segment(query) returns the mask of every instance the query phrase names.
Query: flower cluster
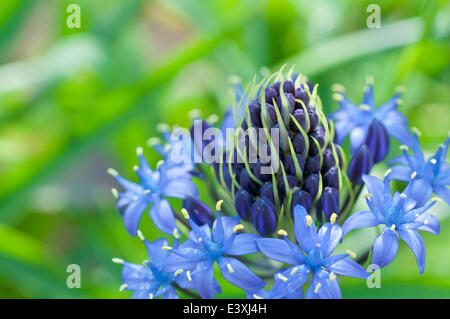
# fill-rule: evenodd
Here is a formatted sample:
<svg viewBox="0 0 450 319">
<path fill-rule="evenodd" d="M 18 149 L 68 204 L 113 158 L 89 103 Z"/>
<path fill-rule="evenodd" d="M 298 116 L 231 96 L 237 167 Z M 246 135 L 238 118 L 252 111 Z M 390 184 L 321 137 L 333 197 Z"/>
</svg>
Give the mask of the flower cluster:
<svg viewBox="0 0 450 319">
<path fill-rule="evenodd" d="M 439 220 L 429 212 L 438 198 L 432 198 L 433 192 L 450 205 L 450 168 L 446 160 L 449 137 L 433 156 L 426 160 L 420 148 L 418 132 L 410 133 L 407 118 L 397 110 L 400 100 L 399 92 L 379 108 L 375 106 L 372 81 L 368 81 L 362 103 L 358 106 L 348 100 L 341 85 L 335 85 L 335 96 L 341 107 L 328 118 L 323 114 L 317 86 L 291 70 L 285 74 L 283 67 L 279 72 L 256 79 L 244 89 L 236 84 L 235 104 L 225 114 L 221 124 L 215 119 L 203 120 L 198 114 L 192 115 L 193 127 L 175 135 L 167 125 L 160 126 L 165 142 L 153 138 L 148 143 L 164 157 L 153 171 L 145 159 L 142 147 L 137 150 L 139 165 L 134 167 L 139 183 L 126 180 L 113 169 L 108 170 L 123 190 L 112 189 L 126 229 L 133 236 L 137 235 L 144 242 L 150 260 L 139 266 L 114 257 L 115 262 L 122 265 L 122 289 L 133 291 L 132 298 L 175 298 L 184 297 L 213 298 L 222 292 L 219 276 L 244 292 L 248 298 L 342 298 L 337 278 L 342 277 L 370 278 L 365 259 L 356 259 L 355 253 L 345 249 L 346 238 L 356 229 L 372 227 L 380 231 L 367 255 L 371 256 L 371 263 L 382 268 L 393 262 L 398 250 L 398 238 L 404 241 L 414 253 L 421 274 L 425 268 L 425 246 L 419 230 L 438 235 L 440 230 Z M 142 214 L 149 207 L 150 217 L 157 228 L 172 238 L 148 242 L 138 228 Z M 402 143 L 403 154 L 388 161 L 389 168 L 383 180 L 370 175 L 373 166 L 389 157 L 391 137 Z M 200 199 L 194 179 L 204 182 L 217 202 L 215 212 Z M 368 209 L 353 213 L 354 205 L 364 188 L 368 190 L 365 198 Z M 406 182 L 402 192 L 391 190 L 391 180 Z M 182 206 L 178 208 L 170 198 L 182 199 Z M 349 151 L 343 144 L 348 135 L 350 140 Z M 333 253 L 340 245 L 345 254 Z"/>
</svg>

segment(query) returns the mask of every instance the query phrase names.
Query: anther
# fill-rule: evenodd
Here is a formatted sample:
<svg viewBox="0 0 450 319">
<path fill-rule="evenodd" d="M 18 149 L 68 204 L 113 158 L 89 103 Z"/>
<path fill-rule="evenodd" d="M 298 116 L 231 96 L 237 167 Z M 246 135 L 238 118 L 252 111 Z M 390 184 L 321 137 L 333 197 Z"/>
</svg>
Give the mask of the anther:
<svg viewBox="0 0 450 319">
<path fill-rule="evenodd" d="M 173 231 L 173 236 L 177 239 L 181 238 L 180 237 L 178 230 L 178 229 L 175 228 Z"/>
<path fill-rule="evenodd" d="M 261 296 L 254 294 L 253 295 L 254 299 L 263 299 Z"/>
<path fill-rule="evenodd" d="M 407 151 L 409 150 L 409 147 L 406 145 L 400 145 L 399 148 L 400 150 Z"/>
<path fill-rule="evenodd" d="M 332 272 L 330 272 L 329 279 L 332 281 L 336 279 L 336 275 Z"/>
<path fill-rule="evenodd" d="M 145 239 L 141 231 L 139 230 L 138 229 L 137 234 L 140 240 L 144 241 Z"/>
<path fill-rule="evenodd" d="M 128 285 L 127 284 L 123 284 L 119 287 L 119 291 L 122 291 L 128 287 Z"/>
<path fill-rule="evenodd" d="M 315 288 L 314 291 L 314 292 L 316 295 L 321 287 L 321 283 L 318 283 Z"/>
<path fill-rule="evenodd" d="M 413 127 L 411 128 L 414 133 L 418 136 L 421 136 L 422 135 L 421 131 L 417 128 L 415 127 Z"/>
<path fill-rule="evenodd" d="M 216 211 L 221 211 L 222 203 L 223 205 L 223 200 L 219 200 L 216 204 Z"/>
<path fill-rule="evenodd" d="M 279 273 L 279 274 L 276 276 L 284 282 L 287 282 L 288 280 L 288 278 L 283 275 Z"/>
<path fill-rule="evenodd" d="M 393 223 L 390 228 L 391 231 L 395 231 L 396 227 L 395 223 L 394 225 Z"/>
<path fill-rule="evenodd" d="M 159 123 L 156 127 L 157 131 L 161 132 L 165 132 L 170 131 L 170 126 L 168 124 L 164 123 Z"/>
<path fill-rule="evenodd" d="M 371 109 L 372 108 L 368 105 L 366 104 L 362 104 L 358 107 L 362 110 L 370 111 Z"/>
<path fill-rule="evenodd" d="M 307 222 L 307 226 L 311 226 L 312 224 L 312 217 L 309 215 L 307 215 L 306 218 Z"/>
<path fill-rule="evenodd" d="M 168 246 L 162 246 L 161 249 L 164 250 L 172 250 L 172 247 Z"/>
<path fill-rule="evenodd" d="M 157 170 L 158 169 L 164 164 L 164 160 L 159 160 L 156 165 Z"/>
<path fill-rule="evenodd" d="M 234 270 L 231 265 L 230 263 L 227 264 L 227 268 L 229 272 L 229 273 L 233 273 L 234 271 Z"/>
<path fill-rule="evenodd" d="M 177 269 L 179 270 L 175 271 L 174 275 L 175 277 L 182 273 L 184 270 L 182 269 Z"/>
<path fill-rule="evenodd" d="M 150 300 L 151 299 L 155 298 L 154 297 L 154 296 L 151 292 L 149 295 Z"/>
<path fill-rule="evenodd" d="M 332 85 L 332 90 L 338 92 L 345 92 L 346 90 L 344 86 L 340 84 L 336 84 L 338 83 Z"/>
<path fill-rule="evenodd" d="M 239 230 L 243 230 L 244 229 L 244 225 L 240 224 L 236 225 L 233 229 L 234 234 L 235 233 L 239 231 Z"/>
<path fill-rule="evenodd" d="M 185 219 L 189 219 L 189 215 L 187 210 L 184 208 L 183 209 L 182 207 L 181 212 L 183 215 Z"/>
<path fill-rule="evenodd" d="M 337 93 L 333 93 L 332 96 L 333 99 L 337 101 L 341 101 L 343 100 L 343 96 L 341 94 Z"/>
<path fill-rule="evenodd" d="M 369 198 L 373 196 L 371 193 L 370 193 L 363 195 L 362 198 Z"/>
<path fill-rule="evenodd" d="M 300 268 L 297 267 L 295 267 L 291 270 L 290 275 L 294 275 L 298 270 Z"/>
<path fill-rule="evenodd" d="M 288 234 L 285 230 L 281 229 L 277 232 L 278 234 L 278 235 L 282 236 L 286 236 L 287 238 Z"/>
<path fill-rule="evenodd" d="M 107 171 L 107 173 L 111 175 L 112 176 L 118 176 L 119 174 L 116 170 L 112 168 L 108 168 Z"/>
<path fill-rule="evenodd" d="M 431 164 L 435 165 L 437 163 L 436 158 L 435 160 L 434 158 L 430 160 Z"/>
<path fill-rule="evenodd" d="M 143 148 L 141 147 L 137 147 L 136 152 L 137 156 L 139 156 L 143 154 Z"/>
<path fill-rule="evenodd" d="M 157 137 L 153 137 L 148 139 L 146 144 L 148 145 L 146 146 L 152 147 L 156 145 L 157 145 L 161 144 L 161 140 Z"/>
<path fill-rule="evenodd" d="M 186 278 L 187 276 L 188 281 L 192 281 L 192 279 L 191 274 L 189 269 L 186 273 Z"/>
<path fill-rule="evenodd" d="M 392 171 L 392 169 L 388 169 L 385 174 L 384 177 L 387 177 Z"/>
<path fill-rule="evenodd" d="M 111 191 L 114 198 L 117 199 L 118 197 L 118 193 L 117 189 L 113 188 L 112 187 Z"/>
<path fill-rule="evenodd" d="M 429 221 L 427 219 L 425 220 L 424 221 L 424 225 L 428 225 Z"/>
<path fill-rule="evenodd" d="M 404 199 L 407 198 L 407 195 L 403 193 L 399 196 Z"/>
<path fill-rule="evenodd" d="M 118 264 L 124 264 L 124 260 L 120 258 L 114 257 L 113 259 L 112 257 L 112 262 Z"/>
<path fill-rule="evenodd" d="M 346 250 L 346 253 L 350 255 L 351 258 L 356 258 L 357 257 L 356 253 L 350 250 Z"/>
<path fill-rule="evenodd" d="M 415 170 L 411 175 L 411 179 L 413 179 L 417 176 L 417 172 Z"/>
<path fill-rule="evenodd" d="M 330 217 L 330 221 L 332 225 L 335 223 L 338 216 L 336 213 L 332 213 L 332 215 Z"/>
</svg>

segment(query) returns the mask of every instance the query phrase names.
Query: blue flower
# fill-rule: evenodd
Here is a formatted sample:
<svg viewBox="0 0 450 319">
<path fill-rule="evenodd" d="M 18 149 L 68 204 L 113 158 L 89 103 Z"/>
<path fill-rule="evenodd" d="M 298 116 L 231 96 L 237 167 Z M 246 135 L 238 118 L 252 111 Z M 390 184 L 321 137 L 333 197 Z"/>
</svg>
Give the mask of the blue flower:
<svg viewBox="0 0 450 319">
<path fill-rule="evenodd" d="M 436 235 L 440 232 L 440 226 L 438 220 L 427 211 L 434 203 L 434 201 L 424 206 L 417 206 L 417 203 L 410 195 L 412 183 L 409 183 L 402 193 L 397 192 L 392 196 L 389 184 L 389 169 L 383 182 L 375 177 L 365 175 L 363 179 L 371 196 L 366 199 L 368 205 L 370 210 L 355 213 L 346 220 L 342 228 L 344 237 L 350 230 L 366 227 L 373 227 L 377 225 L 385 225 L 382 232 L 375 240 L 373 246 L 372 259 L 372 263 L 382 267 L 386 266 L 391 263 L 396 255 L 398 248 L 398 243 L 397 234 L 410 248 L 414 254 L 421 273 L 423 273 L 425 265 L 425 248 L 423 239 L 417 231 L 420 230 L 429 232 Z"/>
<path fill-rule="evenodd" d="M 197 291 L 201 297 L 209 299 L 213 298 L 218 289 L 218 284 L 214 277 L 214 270 L 213 266 L 217 262 L 223 277 L 232 284 L 247 291 L 253 291 L 263 287 L 266 284 L 245 265 L 235 258 L 228 256 L 239 256 L 259 252 L 254 240 L 260 237 L 255 234 L 238 234 L 236 233 L 244 227 L 239 222 L 239 217 L 222 217 L 220 210 L 222 201 L 218 201 L 217 208 L 217 219 L 213 222 L 212 231 L 208 225 L 199 226 L 190 218 L 186 210 L 182 211 L 186 218 L 187 218 L 192 229 L 189 234 L 189 238 L 177 249 L 174 248 L 163 269 L 167 272 L 185 270 L 189 281 L 192 281 Z"/>
<path fill-rule="evenodd" d="M 348 258 L 349 254 L 335 255 L 331 255 L 335 248 L 341 238 L 342 232 L 340 226 L 335 223 L 337 215 L 333 214 L 330 222 L 326 223 L 317 231 L 312 219 L 303 206 L 297 205 L 294 211 L 294 231 L 298 246 L 289 240 L 286 232 L 282 230 L 278 232 L 284 239 L 263 238 L 257 240 L 257 244 L 260 250 L 268 257 L 279 262 L 288 264 L 293 266 L 283 269 L 275 275 L 289 286 L 289 290 L 299 292 L 308 279 L 310 274 L 312 274 L 312 280 L 306 292 L 305 298 L 341 298 L 341 294 L 339 286 L 336 280 L 336 275 L 349 276 L 366 279 L 369 275 L 365 269 L 354 261 Z"/>
<path fill-rule="evenodd" d="M 336 121 L 335 127 L 337 142 L 341 144 L 347 135 L 350 135 L 350 142 L 352 154 L 368 139 L 367 133 L 373 121 L 376 120 L 381 123 L 390 135 L 402 143 L 410 146 L 413 141 L 408 129 L 408 122 L 405 116 L 397 110 L 401 94 L 398 92 L 384 104 L 376 109 L 373 93 L 373 85 L 369 80 L 364 92 L 363 101 L 359 107 L 347 99 L 346 95 L 339 90 L 335 93 L 334 97 L 339 101 L 340 106 L 339 110 L 330 115 Z"/>
<path fill-rule="evenodd" d="M 285 282 L 275 273 L 275 282 L 270 290 L 260 289 L 256 291 L 246 291 L 247 299 L 302 299 L 303 295 L 303 291 L 297 287 L 293 287 L 293 283 L 288 281 L 289 282 Z M 288 275 L 286 271 L 285 275 Z"/>
<path fill-rule="evenodd" d="M 403 150 L 404 154 L 389 161 L 389 164 L 400 164 L 392 167 L 391 178 L 403 181 L 409 181 L 412 175 L 415 177 L 411 189 L 411 196 L 417 201 L 419 205 L 423 205 L 431 196 L 432 192 L 438 195 L 450 205 L 450 168 L 446 161 L 446 155 L 448 148 L 450 138 L 447 138 L 443 145 L 441 145 L 436 153 L 426 160 L 420 146 L 417 134 L 414 134 L 414 142 L 412 146 L 413 154 L 410 156 L 405 148 Z"/>
<path fill-rule="evenodd" d="M 198 196 L 198 191 L 195 185 L 192 181 L 192 173 L 193 165 L 190 163 L 185 163 L 181 160 L 173 160 L 177 157 L 170 149 L 166 154 L 164 161 L 156 170 L 152 170 L 144 157 L 142 148 L 138 148 L 137 153 L 139 160 L 139 166 L 135 166 L 134 170 L 138 176 L 140 184 L 129 181 L 122 177 L 114 169 L 109 169 L 108 171 L 124 189 L 124 192 L 119 192 L 113 188 L 113 193 L 117 199 L 117 208 L 123 216 L 125 227 L 130 234 L 134 236 L 136 235 L 140 219 L 143 213 L 151 203 L 152 204 L 149 213 L 152 220 L 158 229 L 168 234 L 172 234 L 177 227 L 173 213 L 169 203 L 165 197 L 172 198 L 179 198 L 183 199 L 189 196 Z"/>
<path fill-rule="evenodd" d="M 136 299 L 149 299 L 161 297 L 165 299 L 178 299 L 179 297 L 174 287 L 175 284 L 184 289 L 192 289 L 194 285 L 178 272 L 166 272 L 161 270 L 166 262 L 169 255 L 169 250 L 164 249 L 169 245 L 166 239 L 160 239 L 150 242 L 143 238 L 142 234 L 138 232 L 146 247 L 148 256 L 151 261 L 145 261 L 143 265 L 140 265 L 126 262 L 118 258 L 114 258 L 113 261 L 123 265 L 122 274 L 122 284 L 119 290 L 129 290 L 134 291 L 131 298 Z"/>
</svg>

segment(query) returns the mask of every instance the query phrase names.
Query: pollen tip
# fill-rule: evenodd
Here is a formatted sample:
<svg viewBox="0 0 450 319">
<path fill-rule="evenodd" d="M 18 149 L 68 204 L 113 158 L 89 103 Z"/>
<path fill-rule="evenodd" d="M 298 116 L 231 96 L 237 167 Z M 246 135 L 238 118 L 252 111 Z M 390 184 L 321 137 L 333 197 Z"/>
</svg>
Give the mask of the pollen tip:
<svg viewBox="0 0 450 319">
<path fill-rule="evenodd" d="M 187 276 L 188 281 L 192 281 L 192 279 L 190 270 L 189 269 L 186 273 L 186 278 Z"/>
<path fill-rule="evenodd" d="M 342 102 L 343 98 L 342 94 L 337 93 L 333 93 L 332 96 L 333 99 L 340 102 L 341 100 Z"/>
<path fill-rule="evenodd" d="M 411 175 L 411 179 L 413 179 L 417 176 L 417 172 L 415 170 Z"/>
<path fill-rule="evenodd" d="M 175 228 L 173 231 L 173 236 L 177 239 L 181 238 L 180 237 L 180 233 L 179 235 L 178 229 Z"/>
<path fill-rule="evenodd" d="M 336 213 L 332 213 L 330 217 L 330 221 L 332 225 L 335 223 L 338 216 Z"/>
<path fill-rule="evenodd" d="M 347 254 L 349 254 L 351 258 L 356 258 L 357 257 L 356 253 L 350 250 L 345 250 Z"/>
<path fill-rule="evenodd" d="M 168 124 L 164 123 L 158 123 L 156 127 L 157 131 L 162 132 L 166 132 L 170 131 L 170 126 Z"/>
<path fill-rule="evenodd" d="M 189 219 L 189 215 L 188 211 L 184 208 L 183 209 L 182 207 L 181 212 L 183 215 L 185 219 Z"/>
<path fill-rule="evenodd" d="M 182 273 L 184 270 L 182 269 L 177 269 L 179 270 L 175 271 L 174 275 L 175 277 Z"/>
<path fill-rule="evenodd" d="M 116 188 L 112 188 L 111 190 L 112 194 L 115 199 L 118 199 L 118 192 Z"/>
<path fill-rule="evenodd" d="M 392 171 L 393 170 L 389 168 L 386 172 L 384 176 L 385 177 L 387 177 Z"/>
<path fill-rule="evenodd" d="M 336 279 L 336 274 L 335 276 L 334 272 L 330 272 L 329 279 L 332 281 Z"/>
<path fill-rule="evenodd" d="M 139 230 L 137 232 L 137 236 L 138 236 L 140 240 L 144 241 L 145 239 L 142 232 Z"/>
<path fill-rule="evenodd" d="M 393 223 L 390 228 L 391 231 L 395 231 L 396 227 L 395 223 L 394 225 Z"/>
<path fill-rule="evenodd" d="M 431 164 L 435 165 L 437 162 L 437 160 L 433 158 L 433 159 L 430 160 Z"/>
<path fill-rule="evenodd" d="M 278 235 L 282 236 L 286 236 L 287 238 L 288 234 L 287 231 L 283 229 L 281 229 L 277 231 Z"/>
<path fill-rule="evenodd" d="M 374 81 L 374 80 L 373 76 L 369 75 L 371 76 L 367 76 L 366 81 L 367 85 L 373 85 Z"/>
<path fill-rule="evenodd" d="M 142 147 L 138 147 L 137 146 L 136 151 L 137 156 L 139 156 L 143 154 L 143 148 Z"/>
<path fill-rule="evenodd" d="M 344 86 L 340 84 L 336 83 L 334 84 L 333 84 L 331 88 L 332 88 L 333 91 L 338 92 L 345 92 L 346 90 Z"/>
<path fill-rule="evenodd" d="M 288 280 L 289 279 L 280 273 L 278 273 L 277 277 L 283 281 L 283 282 L 287 282 Z"/>
<path fill-rule="evenodd" d="M 421 131 L 417 128 L 415 127 L 413 127 L 411 128 L 414 133 L 418 136 L 420 137 L 422 135 Z"/>
<path fill-rule="evenodd" d="M 229 272 L 230 273 L 234 273 L 234 269 L 232 267 L 230 263 L 227 263 L 227 268 Z"/>
<path fill-rule="evenodd" d="M 312 224 L 312 217 L 309 215 L 307 215 L 306 218 L 307 222 L 307 226 L 311 226 Z"/>
<path fill-rule="evenodd" d="M 407 195 L 403 193 L 399 196 L 404 199 L 407 198 Z"/>
<path fill-rule="evenodd" d="M 149 293 L 149 299 L 153 299 L 154 297 L 155 296 L 151 293 Z"/>
<path fill-rule="evenodd" d="M 436 201 L 442 202 L 442 199 L 438 197 L 435 197 L 431 198 L 432 203 L 433 202 L 437 202 Z"/>
<path fill-rule="evenodd" d="M 112 168 L 108 168 L 107 171 L 108 174 L 112 176 L 118 176 L 119 174 L 116 170 Z"/>
<path fill-rule="evenodd" d="M 314 291 L 315 294 L 316 292 L 316 295 L 321 287 L 321 283 L 318 283 L 315 288 Z"/>
<path fill-rule="evenodd" d="M 370 111 L 371 109 L 372 108 L 368 105 L 366 104 L 362 104 L 358 107 L 362 110 Z"/>
<path fill-rule="evenodd" d="M 119 291 L 121 291 L 125 290 L 128 286 L 127 284 L 123 284 L 119 287 Z"/>
<path fill-rule="evenodd" d="M 371 193 L 368 193 L 364 195 L 363 194 L 362 198 L 369 198 L 373 196 Z"/>
<path fill-rule="evenodd" d="M 157 170 L 158 169 L 164 164 L 164 160 L 159 160 L 156 165 Z"/>
<path fill-rule="evenodd" d="M 409 150 L 409 147 L 408 146 L 403 144 L 404 145 L 400 145 L 399 148 L 400 150 L 407 151 Z"/>
<path fill-rule="evenodd" d="M 161 144 L 161 140 L 157 137 L 152 137 L 148 139 L 146 143 L 148 147 L 155 147 L 153 146 L 157 145 Z"/>
<path fill-rule="evenodd" d="M 172 247 L 168 246 L 162 246 L 161 249 L 164 250 L 172 250 Z"/>
<path fill-rule="evenodd" d="M 199 109 L 195 109 L 191 110 L 188 114 L 188 116 L 191 120 L 193 119 L 200 118 L 202 114 L 202 111 Z"/>
<path fill-rule="evenodd" d="M 118 264 L 124 264 L 124 260 L 120 258 L 114 257 L 113 259 L 112 257 L 112 262 Z"/>
<path fill-rule="evenodd" d="M 244 225 L 240 224 L 236 225 L 233 229 L 234 234 L 235 233 L 240 230 L 243 230 L 244 229 Z"/>
<path fill-rule="evenodd" d="M 217 201 L 216 205 L 216 209 L 217 211 L 221 211 L 221 208 L 224 201 L 222 200 L 218 200 L 220 201 Z"/>
<path fill-rule="evenodd" d="M 139 170 L 139 169 L 138 165 L 134 165 L 133 167 L 133 171 L 135 171 L 135 172 Z"/>
<path fill-rule="evenodd" d="M 211 125 L 217 123 L 219 119 L 219 118 L 217 114 L 213 114 L 209 116 L 206 120 L 207 123 Z"/>
<path fill-rule="evenodd" d="M 261 296 L 254 294 L 253 295 L 254 299 L 263 299 Z"/>
<path fill-rule="evenodd" d="M 295 273 L 298 271 L 298 267 L 295 267 L 291 270 L 290 275 L 296 274 Z"/>
</svg>

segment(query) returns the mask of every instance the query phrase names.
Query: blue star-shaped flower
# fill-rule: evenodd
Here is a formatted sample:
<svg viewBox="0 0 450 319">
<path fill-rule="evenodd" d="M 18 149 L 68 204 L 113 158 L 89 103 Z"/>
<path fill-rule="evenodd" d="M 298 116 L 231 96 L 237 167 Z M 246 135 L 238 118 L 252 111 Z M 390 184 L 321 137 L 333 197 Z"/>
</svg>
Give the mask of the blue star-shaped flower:
<svg viewBox="0 0 450 319">
<path fill-rule="evenodd" d="M 334 94 L 335 98 L 339 101 L 340 109 L 331 114 L 331 118 L 336 121 L 335 126 L 337 141 L 340 145 L 348 134 L 350 137 L 351 150 L 353 154 L 366 140 L 369 128 L 375 119 L 380 122 L 386 130 L 388 134 L 404 144 L 410 145 L 413 141 L 408 129 L 408 122 L 405 116 L 397 110 L 398 105 L 401 94 L 398 92 L 384 104 L 376 109 L 373 93 L 373 88 L 372 81 L 369 81 L 365 88 L 363 100 L 359 107 L 347 99 L 346 95 L 339 90 Z"/>
<path fill-rule="evenodd" d="M 247 299 L 302 299 L 303 295 L 303 291 L 294 285 L 293 286 L 293 282 L 288 281 L 286 282 L 279 278 L 277 273 L 274 276 L 275 280 L 274 284 L 270 290 L 262 289 L 255 291 L 246 291 Z"/>
<path fill-rule="evenodd" d="M 159 239 L 153 242 L 149 242 L 138 233 L 146 246 L 148 256 L 151 261 L 145 261 L 143 265 L 140 265 L 126 262 L 121 259 L 114 258 L 113 261 L 123 265 L 122 274 L 122 283 L 120 290 L 124 289 L 133 291 L 131 298 L 136 299 L 151 299 L 161 297 L 165 299 L 178 299 L 179 297 L 173 285 L 175 282 L 179 287 L 187 289 L 193 289 L 192 283 L 179 273 L 173 272 L 166 272 L 162 270 L 169 255 L 169 250 L 164 249 L 169 245 L 166 239 Z"/>
<path fill-rule="evenodd" d="M 385 177 L 384 182 L 375 177 L 365 175 L 363 179 L 371 196 L 366 199 L 368 205 L 370 210 L 355 213 L 346 220 L 342 228 L 344 237 L 350 230 L 366 227 L 373 227 L 380 224 L 385 225 L 382 232 L 375 240 L 373 246 L 372 263 L 377 265 L 383 267 L 391 263 L 396 255 L 398 248 L 398 243 L 397 234 L 410 248 L 414 254 L 421 273 L 423 273 L 425 265 L 425 248 L 423 239 L 417 231 L 420 230 L 429 232 L 436 235 L 440 232 L 440 226 L 438 220 L 427 211 L 434 203 L 434 201 L 424 206 L 417 206 L 417 202 L 410 196 L 412 185 L 410 182 L 401 195 L 398 191 L 392 196 L 389 184 L 389 170 L 387 177 Z"/>
<path fill-rule="evenodd" d="M 235 258 L 228 256 L 237 256 L 255 253 L 259 251 L 254 240 L 260 237 L 255 234 L 238 234 L 236 233 L 244 227 L 239 224 L 239 217 L 222 217 L 220 211 L 221 201 L 217 206 L 217 218 L 214 222 L 211 230 L 207 224 L 199 226 L 189 217 L 187 211 L 183 210 L 183 214 L 187 217 L 190 225 L 192 229 L 189 234 L 189 238 L 177 249 L 173 249 L 163 269 L 168 272 L 174 271 L 187 270 L 188 279 L 193 282 L 196 289 L 201 297 L 209 299 L 213 298 L 217 290 L 217 283 L 214 277 L 214 270 L 213 266 L 217 262 L 223 276 L 227 281 L 240 288 L 247 291 L 253 291 L 261 288 L 265 285 L 264 281 L 257 276 L 245 265 Z"/>
<path fill-rule="evenodd" d="M 298 246 L 292 242 L 286 237 L 287 233 L 279 230 L 279 234 L 284 236 L 284 239 L 263 238 L 257 240 L 257 244 L 260 250 L 268 257 L 274 260 L 284 263 L 289 264 L 293 266 L 280 271 L 276 276 L 289 286 L 289 290 L 300 293 L 301 287 L 307 282 L 310 273 L 312 275 L 312 281 L 306 292 L 305 298 L 341 298 L 341 294 L 339 286 L 336 280 L 336 275 L 350 276 L 365 279 L 370 275 L 364 268 L 354 261 L 348 258 L 349 254 L 331 255 L 335 248 L 341 238 L 342 232 L 340 226 L 335 223 L 337 215 L 333 214 L 330 222 L 326 223 L 317 231 L 312 219 L 303 206 L 297 205 L 294 211 L 294 226 L 295 236 L 297 240 Z"/>
<path fill-rule="evenodd" d="M 450 168 L 446 161 L 446 155 L 448 148 L 450 138 L 447 138 L 443 145 L 441 145 L 435 154 L 426 160 L 420 146 L 417 134 L 414 134 L 414 142 L 412 146 L 413 154 L 409 155 L 406 149 L 403 150 L 404 154 L 389 161 L 389 164 L 400 164 L 392 167 L 391 178 L 407 182 L 414 176 L 413 184 L 411 187 L 411 195 L 418 203 L 418 205 L 423 205 L 431 196 L 433 192 L 439 196 L 450 205 Z"/>
<path fill-rule="evenodd" d="M 122 177 L 114 169 L 109 169 L 108 171 L 124 189 L 124 192 L 119 192 L 113 188 L 113 193 L 118 199 L 117 204 L 117 208 L 123 216 L 125 226 L 128 232 L 134 236 L 136 235 L 140 219 L 143 213 L 151 203 L 152 204 L 149 213 L 152 220 L 158 229 L 168 234 L 172 234 L 177 227 L 171 207 L 165 197 L 185 199 L 188 196 L 198 197 L 198 189 L 192 181 L 192 174 L 193 164 L 189 162 L 187 163 L 177 159 L 180 154 L 180 141 L 175 143 L 165 154 L 164 162 L 155 170 L 151 169 L 143 154 L 142 148 L 137 148 L 137 153 L 139 160 L 139 166 L 135 166 L 134 169 L 140 181 L 140 184 L 129 181 Z"/>
</svg>

